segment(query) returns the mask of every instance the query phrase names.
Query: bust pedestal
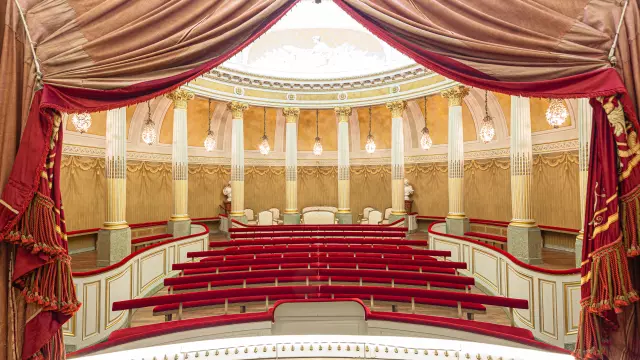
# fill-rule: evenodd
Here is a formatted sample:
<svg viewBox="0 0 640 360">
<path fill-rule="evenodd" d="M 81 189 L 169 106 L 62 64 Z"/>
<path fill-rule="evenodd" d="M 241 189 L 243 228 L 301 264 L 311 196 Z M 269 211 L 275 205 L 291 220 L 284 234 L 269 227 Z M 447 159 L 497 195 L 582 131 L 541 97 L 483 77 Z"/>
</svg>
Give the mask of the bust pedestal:
<svg viewBox="0 0 640 360">
<path fill-rule="evenodd" d="M 408 214 L 412 212 L 412 208 L 413 200 L 404 200 L 405 210 L 406 213 Z"/>
<path fill-rule="evenodd" d="M 231 201 L 229 201 L 225 200 L 226 201 L 223 201 L 225 213 L 228 214 L 226 215 L 230 214 L 231 210 Z"/>
</svg>

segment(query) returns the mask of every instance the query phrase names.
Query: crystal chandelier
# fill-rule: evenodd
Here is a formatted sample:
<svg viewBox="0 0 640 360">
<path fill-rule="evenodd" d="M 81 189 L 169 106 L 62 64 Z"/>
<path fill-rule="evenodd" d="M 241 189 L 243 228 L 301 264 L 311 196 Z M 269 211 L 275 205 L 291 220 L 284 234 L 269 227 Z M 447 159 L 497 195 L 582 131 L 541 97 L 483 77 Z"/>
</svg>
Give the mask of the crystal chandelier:
<svg viewBox="0 0 640 360">
<path fill-rule="evenodd" d="M 488 108 L 488 91 L 485 90 L 485 115 L 482 121 L 482 125 L 479 134 L 480 138 L 485 144 L 490 142 L 494 138 L 495 134 L 495 130 L 492 117 L 489 115 Z"/>
<path fill-rule="evenodd" d="M 90 127 L 92 123 L 91 116 L 90 114 L 85 112 L 86 113 L 74 114 L 73 114 L 72 118 L 72 122 L 74 125 L 77 131 L 81 133 L 81 134 L 87 132 Z"/>
<path fill-rule="evenodd" d="M 425 95 L 424 100 L 424 107 L 425 127 L 421 130 L 422 135 L 420 141 L 420 145 L 423 150 L 427 150 L 432 146 L 433 142 L 430 136 L 429 130 L 427 126 L 427 98 Z"/>
<path fill-rule="evenodd" d="M 151 116 L 151 112 L 150 101 L 147 101 L 148 109 L 148 115 L 143 126 L 141 137 L 144 143 L 148 145 L 152 145 L 156 140 L 156 136 L 155 124 L 152 120 Z"/>
<path fill-rule="evenodd" d="M 208 127 L 207 136 L 204 141 L 204 146 L 206 151 L 210 152 L 214 150 L 216 146 L 216 140 L 214 134 L 214 133 L 211 129 L 211 99 L 209 99 L 208 104 Z M 268 147 L 268 142 L 267 145 Z"/>
<path fill-rule="evenodd" d="M 262 155 L 268 155 L 270 151 L 270 147 L 266 133 L 266 107 L 264 108 L 263 123 L 263 136 L 261 137 L 261 141 L 259 145 L 259 150 Z"/>
<path fill-rule="evenodd" d="M 371 132 L 372 120 L 372 109 L 370 105 L 369 110 L 369 133 L 366 140 L 365 149 L 369 154 L 371 154 L 375 152 L 376 146 L 374 139 L 374 138 Z"/>
<path fill-rule="evenodd" d="M 553 128 L 557 128 L 563 124 L 568 116 L 568 112 L 566 108 L 562 99 L 550 99 L 550 103 L 548 108 L 546 112 L 546 118 L 548 122 Z"/>
<path fill-rule="evenodd" d="M 314 155 L 319 156 L 322 154 L 323 150 L 321 139 L 319 136 L 318 129 L 318 117 L 319 112 L 320 111 L 316 110 L 316 135 L 315 142 L 313 147 L 313 151 L 312 151 Z"/>
</svg>

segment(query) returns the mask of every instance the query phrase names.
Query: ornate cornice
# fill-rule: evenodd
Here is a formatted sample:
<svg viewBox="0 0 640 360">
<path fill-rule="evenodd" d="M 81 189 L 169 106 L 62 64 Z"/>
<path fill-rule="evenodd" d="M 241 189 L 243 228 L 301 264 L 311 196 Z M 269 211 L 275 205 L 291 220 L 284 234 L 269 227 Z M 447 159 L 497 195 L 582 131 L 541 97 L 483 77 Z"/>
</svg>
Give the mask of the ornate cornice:
<svg viewBox="0 0 640 360">
<path fill-rule="evenodd" d="M 232 112 L 232 118 L 235 119 L 243 119 L 243 112 L 248 109 L 248 104 L 240 102 L 233 101 L 227 104 L 227 108 Z"/>
<path fill-rule="evenodd" d="M 187 101 L 194 99 L 194 94 L 191 92 L 184 89 L 179 89 L 165 95 L 169 99 L 173 101 L 175 109 L 187 109 Z"/>
<path fill-rule="evenodd" d="M 392 114 L 392 118 L 401 118 L 404 111 L 407 105 L 406 101 L 394 101 L 386 104 L 386 107 L 390 110 Z"/>
<path fill-rule="evenodd" d="M 300 110 L 299 108 L 287 107 L 282 110 L 285 117 L 286 123 L 295 123 L 297 122 L 299 118 Z"/>
<path fill-rule="evenodd" d="M 462 85 L 458 85 L 445 90 L 440 93 L 444 98 L 448 99 L 449 107 L 456 106 L 461 106 L 462 101 L 469 93 L 469 88 Z"/>
<path fill-rule="evenodd" d="M 533 145 L 533 154 L 543 154 L 573 151 L 578 151 L 578 139 Z M 94 157 L 105 158 L 105 148 L 99 148 L 65 144 L 63 150 L 63 155 Z M 464 160 L 475 160 L 509 158 L 509 148 L 465 152 Z M 165 162 L 170 163 L 172 159 L 171 154 L 152 153 L 127 151 L 127 160 L 136 161 Z M 447 153 L 441 154 L 405 156 L 405 164 L 436 163 L 447 163 Z M 357 157 L 352 152 L 350 160 L 350 165 L 380 165 L 391 164 L 390 157 Z M 230 165 L 230 157 L 188 156 L 188 163 L 193 164 Z M 258 156 L 254 157 L 245 157 L 245 166 L 285 166 L 284 158 L 267 159 Z M 337 166 L 337 159 L 328 158 L 322 159 L 311 159 L 297 158 L 298 166 Z"/>
</svg>

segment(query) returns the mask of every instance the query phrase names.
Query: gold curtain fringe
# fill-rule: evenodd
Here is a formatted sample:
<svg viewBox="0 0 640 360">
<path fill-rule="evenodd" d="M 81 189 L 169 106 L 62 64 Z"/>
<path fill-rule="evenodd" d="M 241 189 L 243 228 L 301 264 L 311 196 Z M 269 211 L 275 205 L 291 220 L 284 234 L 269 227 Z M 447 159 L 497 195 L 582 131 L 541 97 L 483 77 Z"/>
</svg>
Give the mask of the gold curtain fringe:
<svg viewBox="0 0 640 360">
<path fill-rule="evenodd" d="M 640 249 L 638 229 L 640 228 L 640 185 L 633 190 L 620 198 L 621 225 L 623 233 L 623 242 L 624 248 L 628 257 L 635 257 L 640 255 Z"/>
</svg>

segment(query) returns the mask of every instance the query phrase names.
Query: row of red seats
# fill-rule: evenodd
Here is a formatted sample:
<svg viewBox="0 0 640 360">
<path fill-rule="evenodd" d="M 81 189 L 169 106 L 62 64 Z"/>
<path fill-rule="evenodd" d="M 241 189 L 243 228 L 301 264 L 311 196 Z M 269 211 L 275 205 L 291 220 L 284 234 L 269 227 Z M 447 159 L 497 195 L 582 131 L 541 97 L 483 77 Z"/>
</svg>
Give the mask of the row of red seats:
<svg viewBox="0 0 640 360">
<path fill-rule="evenodd" d="M 281 238 L 269 239 L 267 238 L 251 240 L 212 241 L 209 246 L 215 248 L 222 247 L 259 245 L 263 246 L 270 245 L 284 245 L 307 244 L 335 244 L 364 245 L 368 244 L 375 245 L 388 245 L 403 246 L 401 245 L 427 247 L 428 245 L 428 240 L 419 240 L 397 239 L 393 238 L 389 239 L 377 238 L 340 238 L 333 237 L 329 238 Z"/>
<path fill-rule="evenodd" d="M 372 253 L 399 254 L 417 255 L 438 256 L 446 257 L 451 256 L 451 252 L 443 250 L 433 250 L 408 248 L 399 248 L 392 246 L 375 246 L 357 245 L 349 246 L 328 244 L 330 245 L 290 245 L 292 246 L 277 245 L 264 247 L 258 246 L 250 246 L 232 247 L 220 250 L 211 250 L 192 252 L 187 253 L 187 257 L 201 257 L 221 255 L 226 255 L 245 254 L 249 253 L 254 254 L 277 253 L 308 252 L 340 253 L 345 252 Z"/>
<path fill-rule="evenodd" d="M 290 232 L 299 232 L 303 231 L 310 232 L 314 231 L 316 232 L 337 231 L 342 232 L 346 230 L 351 231 L 374 231 L 379 233 L 396 232 L 401 232 L 406 233 L 409 229 L 406 227 L 397 227 L 373 225 L 347 224 L 332 225 L 329 224 L 325 225 L 286 225 L 256 226 L 234 227 L 229 229 L 229 233 L 244 233 L 277 232 L 287 231 Z"/>
<path fill-rule="evenodd" d="M 406 232 L 402 231 L 391 231 L 387 232 L 373 231 L 351 231 L 338 230 L 334 231 L 283 231 L 248 233 L 230 233 L 230 239 L 237 239 L 271 238 L 286 237 L 318 237 L 323 238 L 336 236 L 341 238 L 346 237 L 353 237 L 360 238 L 364 237 L 385 238 L 397 238 L 404 239 L 406 236 Z"/>
<path fill-rule="evenodd" d="M 317 258 L 318 256 L 335 255 L 337 253 L 315 252 L 293 252 L 291 253 L 277 253 L 255 254 L 222 255 L 206 257 L 199 260 L 202 262 L 206 262 L 232 260 L 251 259 L 259 259 L 276 258 L 283 259 L 300 257 Z M 424 255 L 396 254 L 374 253 L 341 252 L 340 255 L 345 256 L 361 258 L 377 258 L 400 259 L 432 260 L 437 261 L 435 257 Z"/>
</svg>

